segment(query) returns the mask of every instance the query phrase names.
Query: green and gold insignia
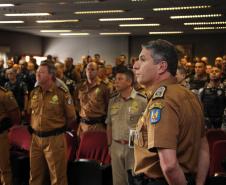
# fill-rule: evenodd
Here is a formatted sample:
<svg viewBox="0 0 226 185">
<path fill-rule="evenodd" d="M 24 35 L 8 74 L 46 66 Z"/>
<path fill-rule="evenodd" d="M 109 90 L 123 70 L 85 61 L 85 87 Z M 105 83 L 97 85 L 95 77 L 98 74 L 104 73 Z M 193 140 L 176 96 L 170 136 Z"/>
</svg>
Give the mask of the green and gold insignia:
<svg viewBox="0 0 226 185">
<path fill-rule="evenodd" d="M 50 103 L 54 104 L 58 104 L 58 102 L 59 100 L 57 95 L 54 95 L 51 99 Z"/>
</svg>

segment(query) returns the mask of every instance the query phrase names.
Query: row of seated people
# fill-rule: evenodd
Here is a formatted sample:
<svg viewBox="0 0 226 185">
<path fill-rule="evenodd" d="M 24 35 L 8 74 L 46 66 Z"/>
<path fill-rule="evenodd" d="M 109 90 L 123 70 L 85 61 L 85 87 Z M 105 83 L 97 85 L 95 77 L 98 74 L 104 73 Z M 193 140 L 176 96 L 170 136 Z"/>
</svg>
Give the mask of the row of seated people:
<svg viewBox="0 0 226 185">
<path fill-rule="evenodd" d="M 111 163 L 107 143 L 107 137 L 105 132 L 87 132 L 82 136 L 80 144 L 77 147 L 75 138 L 72 133 L 66 131 L 65 135 L 67 143 L 67 157 L 69 162 L 68 165 L 68 178 L 69 184 L 74 185 L 82 185 L 97 184 L 101 185 L 102 183 L 108 185 L 112 184 L 111 169 L 110 165 Z M 28 153 L 31 140 L 31 136 L 27 129 L 27 126 L 16 126 L 11 128 L 9 134 L 9 141 L 11 145 L 11 153 L 13 166 L 14 184 L 28 184 L 29 174 L 29 160 Z M 226 178 L 226 134 L 224 131 L 217 129 L 211 129 L 207 131 L 207 139 L 209 144 L 210 160 L 210 165 L 208 178 L 207 183 L 208 184 L 219 181 L 218 178 L 215 182 L 213 177 Z M 23 170 L 18 170 L 18 168 L 22 168 L 23 166 Z M 99 172 L 99 177 L 95 175 Z"/>
</svg>

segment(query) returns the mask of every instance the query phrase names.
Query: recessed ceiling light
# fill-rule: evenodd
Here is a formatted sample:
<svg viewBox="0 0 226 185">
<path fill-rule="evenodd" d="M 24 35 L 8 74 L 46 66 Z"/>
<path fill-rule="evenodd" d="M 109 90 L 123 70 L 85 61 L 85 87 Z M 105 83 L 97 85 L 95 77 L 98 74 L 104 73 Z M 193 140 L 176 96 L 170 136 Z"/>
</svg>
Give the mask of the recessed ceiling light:
<svg viewBox="0 0 226 185">
<path fill-rule="evenodd" d="M 0 7 L 9 7 L 16 6 L 14 4 L 0 4 Z"/>
<path fill-rule="evenodd" d="M 6 16 L 48 16 L 52 14 L 49 13 L 17 13 L 13 14 L 3 14 Z"/>
<path fill-rule="evenodd" d="M 211 6 L 209 5 L 204 5 L 200 6 L 191 6 L 177 7 L 173 7 L 159 8 L 153 8 L 153 11 L 170 11 L 181 10 L 196 9 L 200 9 L 211 8 Z"/>
<path fill-rule="evenodd" d="M 89 33 L 60 33 L 61 36 L 84 36 L 91 35 Z"/>
<path fill-rule="evenodd" d="M 140 20 L 144 20 L 144 18 L 142 17 L 136 17 L 132 18 L 100 18 L 99 21 L 131 21 Z"/>
<path fill-rule="evenodd" d="M 156 23 L 151 23 L 149 24 L 121 24 L 118 26 L 123 27 L 145 27 L 156 26 L 160 26 L 160 24 Z"/>
<path fill-rule="evenodd" d="M 197 30 L 215 30 L 222 29 L 226 29 L 226 27 L 195 27 L 192 29 Z"/>
<path fill-rule="evenodd" d="M 24 21 L 0 21 L 0 24 L 17 24 L 24 23 Z"/>
<path fill-rule="evenodd" d="M 101 14 L 116 13 L 121 13 L 126 11 L 122 10 L 99 10 L 97 11 L 78 11 L 73 13 L 76 14 Z"/>
<path fill-rule="evenodd" d="M 184 23 L 184 25 L 208 25 L 221 24 L 226 24 L 226 21 L 218 21 L 214 22 L 192 22 Z"/>
<path fill-rule="evenodd" d="M 59 33 L 66 32 L 70 32 L 73 30 L 40 30 L 40 32 L 47 33 Z"/>
<path fill-rule="evenodd" d="M 78 19 L 75 19 L 71 20 L 36 20 L 37 23 L 61 23 L 74 22 L 79 22 L 79 20 Z"/>
<path fill-rule="evenodd" d="M 101 35 L 128 35 L 132 33 L 129 32 L 107 32 L 103 33 L 98 33 Z"/>
<path fill-rule="evenodd" d="M 149 32 L 149 34 L 180 34 L 184 32 L 181 31 L 168 31 L 164 32 Z"/>
<path fill-rule="evenodd" d="M 188 15 L 174 16 L 170 16 L 171 19 L 180 19 L 195 18 L 199 18 L 214 17 L 219 17 L 223 15 L 221 14 L 206 14 L 202 15 Z"/>
</svg>

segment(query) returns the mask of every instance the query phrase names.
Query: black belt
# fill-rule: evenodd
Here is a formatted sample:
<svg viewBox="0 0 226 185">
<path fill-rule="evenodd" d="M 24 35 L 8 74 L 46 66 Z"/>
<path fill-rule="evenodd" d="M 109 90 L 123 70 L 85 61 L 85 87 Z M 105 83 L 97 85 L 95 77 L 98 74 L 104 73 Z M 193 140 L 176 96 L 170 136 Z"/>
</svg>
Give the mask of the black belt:
<svg viewBox="0 0 226 185">
<path fill-rule="evenodd" d="M 66 130 L 66 126 L 63 127 L 54 129 L 55 130 L 48 131 L 44 132 L 46 131 L 36 131 L 30 127 L 29 129 L 31 129 L 31 132 L 39 137 L 43 137 L 56 136 L 61 134 L 65 132 Z"/>
<path fill-rule="evenodd" d="M 105 122 L 105 118 L 107 117 L 103 116 L 102 117 L 90 118 L 83 118 L 81 117 L 80 121 L 81 123 L 85 123 L 89 125 L 92 125 L 100 123 L 104 123 Z"/>
</svg>

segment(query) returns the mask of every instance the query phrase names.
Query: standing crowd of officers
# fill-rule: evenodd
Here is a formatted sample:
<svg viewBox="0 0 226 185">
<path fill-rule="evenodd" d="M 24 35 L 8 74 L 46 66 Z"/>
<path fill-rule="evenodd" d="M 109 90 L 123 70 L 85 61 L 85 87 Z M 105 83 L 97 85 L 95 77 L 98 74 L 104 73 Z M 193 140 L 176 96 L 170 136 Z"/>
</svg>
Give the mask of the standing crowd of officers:
<svg viewBox="0 0 226 185">
<path fill-rule="evenodd" d="M 226 99 L 226 57 L 217 57 L 214 66 L 210 65 L 206 57 L 200 59 L 196 58 L 195 63 L 191 62 L 185 57 L 180 60 L 178 65 L 173 45 L 164 40 L 156 40 L 143 47 L 139 59 L 134 59 L 126 66 L 126 55 L 121 55 L 117 58 L 113 67 L 100 58 L 100 54 L 95 54 L 93 59 L 89 56 L 83 59 L 83 63 L 75 66 L 72 58 L 67 58 L 63 64 L 50 56 L 38 66 L 33 58 L 28 63 L 21 59 L 18 64 L 14 64 L 12 60 L 7 60 L 7 68 L 3 67 L 4 61 L 0 60 L 0 149 L 1 153 L 0 160 L 0 172 L 1 178 L 0 185 L 11 185 L 11 177 L 9 157 L 9 145 L 7 139 L 7 131 L 13 124 L 18 123 L 22 120 L 22 124 L 29 124 L 29 130 L 32 134 L 32 140 L 30 150 L 30 185 L 43 185 L 48 171 L 52 185 L 67 185 L 67 175 L 66 144 L 64 133 L 68 129 L 80 138 L 86 131 L 100 131 L 107 132 L 110 156 L 112 160 L 113 180 L 113 185 L 140 184 L 154 184 L 155 179 L 161 179 L 160 184 L 183 184 L 191 179 L 197 173 L 196 179 L 201 185 L 206 174 L 199 172 L 198 160 L 199 154 L 199 147 L 206 144 L 205 139 L 204 125 L 202 121 L 202 109 L 197 97 L 203 102 L 206 128 L 221 128 Z M 182 164 L 182 168 L 177 168 L 172 177 L 168 169 L 168 165 L 163 162 L 172 163 L 174 158 L 176 165 Z M 188 145 L 193 141 L 187 140 L 187 136 L 196 139 L 196 148 Z M 193 122 L 197 122 L 197 125 L 188 125 Z M 189 146 L 186 156 L 184 150 Z M 175 157 L 175 150 L 180 153 Z M 189 101 L 184 101 L 185 96 Z M 183 125 L 181 131 L 179 125 Z M 205 161 L 200 160 L 204 165 Z M 206 150 L 204 146 L 204 156 Z M 177 175 L 179 179 L 175 179 Z"/>
</svg>

